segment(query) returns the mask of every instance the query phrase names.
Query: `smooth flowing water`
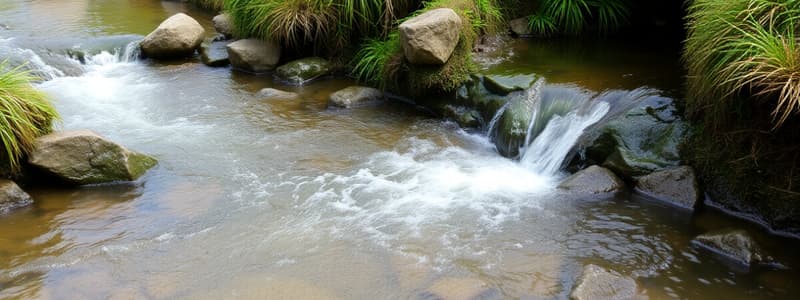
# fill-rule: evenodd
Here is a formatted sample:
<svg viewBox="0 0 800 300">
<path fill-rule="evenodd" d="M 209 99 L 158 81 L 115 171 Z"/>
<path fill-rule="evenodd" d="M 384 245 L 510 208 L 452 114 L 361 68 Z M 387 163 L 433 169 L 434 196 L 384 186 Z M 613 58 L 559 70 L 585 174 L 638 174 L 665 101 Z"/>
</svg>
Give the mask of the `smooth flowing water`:
<svg viewBox="0 0 800 300">
<path fill-rule="evenodd" d="M 583 129 L 600 119 L 607 109 L 600 101 L 565 116 L 556 117 L 537 135 L 559 143 L 532 142 L 521 162 L 500 157 L 483 133 L 466 132 L 402 103 L 386 102 L 347 111 L 326 108 L 327 95 L 354 82 L 344 79 L 325 79 L 303 87 L 282 86 L 267 76 L 255 76 L 204 66 L 196 59 L 168 62 L 127 60 L 125 47 L 175 12 L 187 12 L 208 28 L 211 15 L 177 2 L 109 0 L 105 1 L 75 0 L 53 1 L 4 0 L 0 7 L 0 56 L 29 63 L 47 79 L 36 86 L 50 94 L 63 118 L 61 129 L 91 129 L 125 145 L 157 157 L 161 163 L 137 183 L 79 188 L 54 187 L 43 182 L 26 187 L 36 200 L 32 206 L 0 216 L 0 298 L 165 298 L 414 299 L 443 278 L 474 278 L 484 282 L 504 298 L 566 298 L 584 264 L 595 263 L 636 278 L 642 293 L 652 298 L 792 298 L 799 294 L 797 241 L 765 234 L 761 229 L 710 210 L 690 214 L 628 192 L 610 199 L 577 199 L 554 188 L 562 177 L 555 162 L 536 161 L 537 156 L 556 157 L 568 151 Z M 510 60 L 494 64 L 491 69 L 543 73 L 550 82 L 574 84 L 596 91 L 647 86 L 672 94 L 680 81 L 675 49 L 658 51 L 618 44 L 587 45 L 584 52 L 564 51 L 557 46 L 520 41 L 510 48 Z M 746 229 L 787 269 L 741 269 L 689 243 L 696 234 L 729 227 Z M 265 86 L 299 92 L 300 100 L 265 100 L 255 94 Z M 88 53 L 82 60 L 65 57 L 78 50 Z"/>
</svg>

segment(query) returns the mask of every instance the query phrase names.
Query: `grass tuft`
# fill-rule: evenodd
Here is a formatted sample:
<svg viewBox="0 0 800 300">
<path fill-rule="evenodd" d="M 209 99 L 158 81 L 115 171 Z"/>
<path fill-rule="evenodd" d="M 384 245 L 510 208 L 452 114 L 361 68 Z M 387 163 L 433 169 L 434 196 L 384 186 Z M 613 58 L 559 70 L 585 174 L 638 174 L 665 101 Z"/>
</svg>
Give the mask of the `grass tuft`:
<svg viewBox="0 0 800 300">
<path fill-rule="evenodd" d="M 29 82 L 37 79 L 21 67 L 10 68 L 6 60 L 0 64 L 0 135 L 2 139 L 4 151 L 0 157 L 4 158 L 1 167 L 14 173 L 19 172 L 22 158 L 34 149 L 36 138 L 51 131 L 53 121 L 58 118 L 57 112 L 48 100 L 46 95 L 34 88 Z"/>
<path fill-rule="evenodd" d="M 585 31 L 587 27 L 594 25 L 600 33 L 606 33 L 616 29 L 626 22 L 630 12 L 627 0 L 543 0 L 539 2 L 539 6 L 535 13 L 529 17 L 529 26 L 534 33 L 541 36 L 547 36 L 557 32 L 565 34 L 576 35 Z"/>
</svg>

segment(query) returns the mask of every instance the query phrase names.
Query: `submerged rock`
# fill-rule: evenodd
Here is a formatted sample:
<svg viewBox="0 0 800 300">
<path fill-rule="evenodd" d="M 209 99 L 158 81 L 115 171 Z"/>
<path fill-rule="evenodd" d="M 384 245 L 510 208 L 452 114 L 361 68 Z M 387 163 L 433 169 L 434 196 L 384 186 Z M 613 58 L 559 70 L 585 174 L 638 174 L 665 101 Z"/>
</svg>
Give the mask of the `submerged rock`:
<svg viewBox="0 0 800 300">
<path fill-rule="evenodd" d="M 634 299 L 636 295 L 637 284 L 634 280 L 598 266 L 590 264 L 584 267 L 583 271 L 575 286 L 570 294 L 570 299 L 575 300 L 613 300 Z"/>
<path fill-rule="evenodd" d="M 532 32 L 529 25 L 528 19 L 524 17 L 520 18 L 514 19 L 509 22 L 511 32 L 520 37 L 524 37 L 531 36 Z"/>
<path fill-rule="evenodd" d="M 233 26 L 231 22 L 230 17 L 227 13 L 223 13 L 212 18 L 213 25 L 216 31 L 221 34 L 227 38 L 231 38 L 234 32 L 233 30 Z"/>
<path fill-rule="evenodd" d="M 172 16 L 160 24 L 154 31 L 147 35 L 141 43 L 141 47 L 142 51 L 146 56 L 159 59 L 182 57 L 192 55 L 200 45 L 204 37 L 205 31 L 201 25 L 194 19 L 189 16 L 182 13 L 179 13 Z"/>
<path fill-rule="evenodd" d="M 641 177 L 636 180 L 636 190 L 660 200 L 666 201 L 675 205 L 689 209 L 693 209 L 700 197 L 700 193 L 695 173 L 691 167 L 687 166 L 682 166 L 652 173 L 648 175 Z"/>
<path fill-rule="evenodd" d="M 289 100 L 296 99 L 300 96 L 297 93 L 284 91 L 272 88 L 265 88 L 260 90 L 257 95 L 261 98 L 269 99 L 282 100 Z"/>
<path fill-rule="evenodd" d="M 318 78 L 329 74 L 332 70 L 331 63 L 322 58 L 316 57 L 311 57 L 297 60 L 284 64 L 276 69 L 276 73 L 277 77 L 292 84 L 301 85 Z"/>
<path fill-rule="evenodd" d="M 380 99 L 384 97 L 384 93 L 379 90 L 373 88 L 357 86 L 350 86 L 331 94 L 329 100 L 329 106 L 348 108 L 365 104 L 365 103 Z"/>
<path fill-rule="evenodd" d="M 137 179 L 149 169 L 156 165 L 157 161 L 153 158 L 143 154 L 131 151 L 119 145 L 107 140 L 95 133 L 87 130 L 80 130 L 76 131 L 65 131 L 48 134 L 37 139 L 37 145 L 35 149 L 29 156 L 29 163 L 65 181 L 76 184 L 95 184 L 119 181 L 131 181 Z"/>
<path fill-rule="evenodd" d="M 423 64 L 441 65 L 447 62 L 458 44 L 460 32 L 462 25 L 462 20 L 456 12 L 448 8 L 441 8 L 431 10 L 410 19 L 399 25 L 400 39 L 404 54 L 407 60 L 413 64 Z"/>
<path fill-rule="evenodd" d="M 772 258 L 766 255 L 751 236 L 745 230 L 724 230 L 703 234 L 698 236 L 692 241 L 696 244 L 713 251 L 748 267 L 754 264 L 774 264 Z"/>
<path fill-rule="evenodd" d="M 498 290 L 493 288 L 489 288 L 487 284 L 480 280 L 469 278 L 443 278 L 434 283 L 431 287 L 420 295 L 419 299 L 454 300 L 477 300 L 502 299 L 502 296 Z"/>
<path fill-rule="evenodd" d="M 281 54 L 281 49 L 275 43 L 254 39 L 244 39 L 228 44 L 227 47 L 230 63 L 234 68 L 246 71 L 258 73 L 273 70 L 279 61 Z"/>
<path fill-rule="evenodd" d="M 207 41 L 201 45 L 200 50 L 201 59 L 205 65 L 213 67 L 223 67 L 229 65 L 229 57 L 227 51 L 227 46 L 229 43 L 225 41 Z"/>
<path fill-rule="evenodd" d="M 574 174 L 560 183 L 558 187 L 579 194 L 601 194 L 618 192 L 624 189 L 624 182 L 611 171 L 607 169 L 597 166 L 591 166 Z"/>
<path fill-rule="evenodd" d="M 25 192 L 14 182 L 9 180 L 0 179 L 0 213 L 8 211 L 15 208 L 25 206 L 33 203 L 33 199 Z"/>
</svg>

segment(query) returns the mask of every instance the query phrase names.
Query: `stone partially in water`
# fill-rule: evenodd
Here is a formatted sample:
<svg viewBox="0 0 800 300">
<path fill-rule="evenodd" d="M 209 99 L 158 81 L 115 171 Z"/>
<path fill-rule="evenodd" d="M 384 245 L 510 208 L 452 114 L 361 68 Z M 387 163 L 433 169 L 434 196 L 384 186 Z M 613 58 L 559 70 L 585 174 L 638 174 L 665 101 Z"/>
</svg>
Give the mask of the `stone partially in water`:
<svg viewBox="0 0 800 300">
<path fill-rule="evenodd" d="M 497 289 L 491 288 L 481 280 L 470 278 L 443 278 L 434 283 L 429 289 L 421 294 L 419 299 L 430 300 L 477 300 L 502 299 L 501 295 Z"/>
<path fill-rule="evenodd" d="M 258 73 L 273 70 L 279 61 L 281 54 L 281 50 L 279 46 L 274 43 L 255 39 L 244 39 L 228 44 L 227 47 L 230 63 L 234 68 L 250 72 Z"/>
<path fill-rule="evenodd" d="M 278 78 L 292 84 L 301 85 L 318 78 L 329 74 L 332 70 L 331 63 L 322 58 L 316 57 L 311 57 L 297 60 L 284 64 L 276 69 L 276 74 Z"/>
<path fill-rule="evenodd" d="M 512 33 L 519 37 L 525 37 L 529 36 L 533 33 L 530 28 L 528 20 L 525 16 L 521 18 L 514 19 L 509 22 L 510 29 Z"/>
<path fill-rule="evenodd" d="M 284 100 L 289 100 L 296 99 L 300 96 L 297 93 L 285 91 L 280 90 L 272 88 L 264 88 L 257 93 L 257 96 L 261 98 L 267 99 Z"/>
<path fill-rule="evenodd" d="M 449 104 L 442 107 L 441 112 L 444 117 L 455 121 L 460 126 L 464 128 L 478 128 L 481 124 L 480 119 L 480 115 L 477 111 L 466 108 L 467 107 L 450 105 Z"/>
<path fill-rule="evenodd" d="M 455 48 L 458 43 L 462 24 L 462 20 L 456 12 L 448 8 L 431 9 L 424 13 L 409 19 L 399 25 L 400 39 L 403 51 L 406 58 L 410 63 L 424 65 L 428 64 L 433 65 L 442 65 L 448 61 Z"/>
<path fill-rule="evenodd" d="M 159 59 L 168 58 L 185 57 L 193 54 L 200 45 L 204 37 L 205 30 L 197 21 L 189 16 L 182 13 L 179 13 L 172 16 L 159 25 L 154 31 L 147 35 L 141 43 L 141 47 L 142 51 L 146 56 Z"/>
<path fill-rule="evenodd" d="M 19 207 L 25 206 L 33 203 L 33 199 L 25 192 L 14 182 L 9 180 L 0 179 L 0 213 L 3 213 L 12 209 Z"/>
<path fill-rule="evenodd" d="M 684 140 L 689 128 L 687 124 L 679 118 L 671 100 L 666 98 L 658 98 L 657 102 L 633 109 L 621 117 L 609 123 L 601 129 L 601 134 L 587 150 L 587 156 L 606 167 L 625 177 L 631 178 L 648 174 L 663 169 L 677 166 L 681 161 L 679 147 Z"/>
<path fill-rule="evenodd" d="M 614 272 L 595 265 L 588 265 L 584 267 L 581 276 L 570 294 L 570 299 L 575 300 L 621 300 L 634 299 L 636 295 L 637 284 L 633 279 L 626 277 Z"/>
<path fill-rule="evenodd" d="M 229 59 L 227 51 L 227 46 L 230 42 L 222 41 L 206 41 L 201 45 L 200 50 L 201 59 L 205 65 L 213 67 L 223 67 L 229 65 Z"/>
<path fill-rule="evenodd" d="M 105 183 L 119 181 L 134 181 L 158 163 L 155 159 L 146 155 L 131 151 L 119 145 L 107 140 L 95 133 L 87 130 L 79 130 L 77 131 L 65 131 L 53 133 L 38 138 L 36 148 L 29 156 L 29 163 L 65 181 L 80 185 Z"/>
<path fill-rule="evenodd" d="M 636 190 L 660 200 L 666 201 L 675 205 L 689 209 L 693 209 L 700 197 L 700 193 L 696 177 L 693 169 L 688 166 L 682 166 L 652 173 L 648 175 L 641 177 L 636 180 Z"/>
<path fill-rule="evenodd" d="M 531 87 L 538 79 L 535 74 L 518 74 L 514 75 L 484 75 L 484 86 L 490 91 L 499 95 L 506 95 L 515 91 L 522 91 Z"/>
<path fill-rule="evenodd" d="M 217 32 L 223 35 L 227 38 L 231 38 L 234 32 L 233 30 L 233 26 L 231 22 L 230 17 L 227 13 L 223 13 L 212 18 L 213 26 Z"/>
<path fill-rule="evenodd" d="M 533 103 L 527 101 L 525 92 L 515 92 L 509 96 L 510 99 L 507 107 L 497 121 L 495 132 L 491 132 L 493 141 L 499 153 L 506 157 L 514 158 L 520 155 L 520 150 L 524 145 L 528 130 L 529 125 L 533 117 Z"/>
<path fill-rule="evenodd" d="M 597 166 L 591 166 L 578 172 L 567 178 L 558 185 L 559 189 L 564 189 L 577 194 L 601 194 L 618 192 L 624 189 L 624 182 L 611 171 L 607 169 Z"/>
<path fill-rule="evenodd" d="M 703 234 L 698 236 L 692 241 L 696 244 L 732 259 L 736 262 L 749 267 L 754 264 L 770 264 L 774 263 L 771 258 L 766 255 L 751 236 L 745 230 L 724 230 Z"/>
<path fill-rule="evenodd" d="M 329 106 L 332 106 L 344 108 L 349 108 L 365 104 L 369 102 L 383 98 L 384 94 L 379 90 L 373 88 L 357 86 L 350 86 L 331 94 L 329 98 Z"/>
</svg>

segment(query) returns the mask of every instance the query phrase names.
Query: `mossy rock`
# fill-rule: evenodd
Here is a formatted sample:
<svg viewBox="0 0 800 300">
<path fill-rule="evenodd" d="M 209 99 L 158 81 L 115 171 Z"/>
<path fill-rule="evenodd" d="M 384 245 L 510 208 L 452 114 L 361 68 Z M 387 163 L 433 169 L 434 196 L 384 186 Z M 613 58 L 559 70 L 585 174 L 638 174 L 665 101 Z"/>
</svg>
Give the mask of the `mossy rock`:
<svg viewBox="0 0 800 300">
<path fill-rule="evenodd" d="M 529 88 L 537 81 L 538 77 L 534 74 L 525 74 L 503 75 L 490 74 L 483 76 L 483 85 L 490 91 L 498 95 L 506 95 L 515 91 L 521 91 Z"/>
<path fill-rule="evenodd" d="M 490 132 L 493 141 L 499 153 L 506 157 L 515 158 L 519 156 L 520 152 L 520 148 L 524 145 L 529 125 L 533 116 L 534 103 L 528 101 L 525 92 L 516 92 L 510 95 L 511 99 L 507 108 L 503 111 L 498 120 L 494 132 Z"/>
<path fill-rule="evenodd" d="M 278 78 L 291 84 L 301 85 L 323 76 L 330 74 L 333 68 L 331 63 L 323 58 L 315 57 L 310 57 L 289 62 L 281 66 L 276 69 L 276 75 Z"/>
<path fill-rule="evenodd" d="M 104 183 L 135 180 L 141 176 L 149 169 L 157 164 L 156 159 L 140 153 L 134 152 L 107 140 L 93 132 L 85 130 L 65 131 L 48 134 L 38 139 L 36 149 L 30 154 L 28 162 L 32 165 L 67 182 L 79 185 Z"/>
<path fill-rule="evenodd" d="M 610 122 L 600 129 L 601 134 L 586 151 L 588 157 L 619 174 L 628 178 L 639 176 L 679 165 L 681 160 L 679 149 L 680 145 L 684 142 L 689 129 L 689 125 L 677 116 L 671 100 L 664 98 L 659 98 L 654 103 L 650 103 L 634 108 L 617 119 Z"/>
</svg>

